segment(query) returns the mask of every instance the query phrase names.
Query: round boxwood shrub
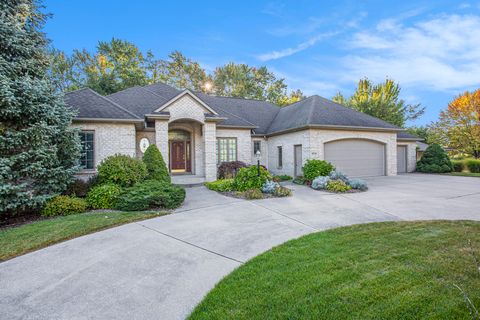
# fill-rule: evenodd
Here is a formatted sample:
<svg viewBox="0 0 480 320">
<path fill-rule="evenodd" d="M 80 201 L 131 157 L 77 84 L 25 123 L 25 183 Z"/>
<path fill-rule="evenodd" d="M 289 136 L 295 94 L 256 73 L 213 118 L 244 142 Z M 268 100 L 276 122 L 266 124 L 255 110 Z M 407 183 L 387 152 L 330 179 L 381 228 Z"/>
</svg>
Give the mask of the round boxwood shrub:
<svg viewBox="0 0 480 320">
<path fill-rule="evenodd" d="M 316 177 L 321 176 L 327 176 L 333 169 L 334 171 L 334 166 L 330 163 L 324 160 L 313 159 L 308 159 L 303 167 L 303 172 L 304 178 L 310 181 L 314 180 Z"/>
<path fill-rule="evenodd" d="M 260 166 L 260 176 L 258 176 L 258 171 L 257 166 L 251 166 L 246 168 L 241 168 L 235 177 L 234 182 L 234 186 L 235 190 L 240 191 L 245 191 L 251 189 L 260 189 L 264 185 L 267 180 L 271 180 L 271 176 L 269 172 L 264 167 Z"/>
<path fill-rule="evenodd" d="M 71 196 L 60 195 L 54 197 L 47 201 L 41 212 L 41 215 L 46 217 L 57 216 L 61 215 L 64 216 L 74 214 L 82 213 L 86 211 L 88 207 L 87 202 L 83 199 Z"/>
<path fill-rule="evenodd" d="M 149 209 L 155 209 L 160 208 L 169 209 L 173 209 L 181 205 L 185 198 L 185 190 L 182 188 L 162 181 L 154 180 L 148 180 L 143 182 L 138 183 L 133 186 L 126 189 L 124 191 L 118 198 L 115 205 L 115 209 L 126 211 L 141 211 Z"/>
<path fill-rule="evenodd" d="M 146 166 L 142 161 L 126 155 L 116 155 L 106 158 L 98 167 L 98 175 L 100 183 L 112 183 L 124 187 L 129 187 L 140 181 L 144 180 L 147 175 L 147 170 Z"/>
<path fill-rule="evenodd" d="M 244 162 L 240 161 L 231 161 L 229 162 L 222 162 L 218 168 L 217 173 L 218 179 L 230 179 L 235 177 L 238 171 L 242 168 L 248 167 L 247 166 Z"/>
<path fill-rule="evenodd" d="M 152 180 L 156 180 L 168 182 L 172 182 L 167 168 L 162 155 L 156 145 L 153 144 L 148 147 L 143 156 L 143 161 L 146 166 L 148 174 L 147 178 Z"/>
<path fill-rule="evenodd" d="M 446 152 L 437 144 L 432 144 L 427 148 L 422 157 L 420 161 L 417 162 L 417 171 L 421 172 L 430 173 L 441 173 L 450 172 L 453 170 L 453 166 Z"/>
<path fill-rule="evenodd" d="M 109 183 L 110 184 L 105 184 L 97 186 L 91 189 L 88 193 L 86 198 L 88 205 L 94 209 L 110 209 L 114 208 L 115 201 L 122 192 L 121 187 L 117 185 Z"/>
</svg>

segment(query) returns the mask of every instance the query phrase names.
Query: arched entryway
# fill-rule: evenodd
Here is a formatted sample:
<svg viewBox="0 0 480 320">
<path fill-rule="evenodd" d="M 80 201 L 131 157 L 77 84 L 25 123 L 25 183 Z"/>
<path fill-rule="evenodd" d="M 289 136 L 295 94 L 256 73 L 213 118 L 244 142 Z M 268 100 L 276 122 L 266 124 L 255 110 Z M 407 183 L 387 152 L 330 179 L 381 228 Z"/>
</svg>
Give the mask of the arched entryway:
<svg viewBox="0 0 480 320">
<path fill-rule="evenodd" d="M 174 174 L 177 173 L 179 174 L 184 173 L 192 173 L 192 139 L 191 134 L 189 131 L 181 129 L 172 129 L 168 131 L 169 149 L 169 160 L 170 172 Z"/>
</svg>

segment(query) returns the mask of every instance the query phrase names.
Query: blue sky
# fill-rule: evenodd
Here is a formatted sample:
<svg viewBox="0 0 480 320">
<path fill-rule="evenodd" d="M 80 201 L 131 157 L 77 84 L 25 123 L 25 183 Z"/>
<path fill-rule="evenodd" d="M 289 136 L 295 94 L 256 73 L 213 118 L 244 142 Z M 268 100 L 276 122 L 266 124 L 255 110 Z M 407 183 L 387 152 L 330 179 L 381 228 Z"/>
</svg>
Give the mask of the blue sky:
<svg viewBox="0 0 480 320">
<path fill-rule="evenodd" d="M 375 81 L 381 81 L 388 77 L 398 81 L 402 87 L 402 98 L 411 103 L 420 103 L 427 108 L 426 114 L 414 123 L 418 125 L 434 121 L 452 98 L 464 91 L 480 87 L 480 1 L 336 1 L 113 1 L 71 1 L 50 0 L 43 2 L 53 16 L 44 29 L 56 48 L 69 52 L 76 48 L 94 49 L 98 40 L 109 40 L 113 37 L 132 41 L 144 51 L 151 49 L 157 57 L 164 58 L 173 50 L 179 50 L 189 57 L 200 62 L 207 70 L 231 61 L 253 65 L 265 65 L 279 76 L 284 77 L 290 88 L 303 90 L 307 95 L 316 94 L 330 98 L 338 91 L 351 94 L 359 78 L 367 77 Z"/>
</svg>

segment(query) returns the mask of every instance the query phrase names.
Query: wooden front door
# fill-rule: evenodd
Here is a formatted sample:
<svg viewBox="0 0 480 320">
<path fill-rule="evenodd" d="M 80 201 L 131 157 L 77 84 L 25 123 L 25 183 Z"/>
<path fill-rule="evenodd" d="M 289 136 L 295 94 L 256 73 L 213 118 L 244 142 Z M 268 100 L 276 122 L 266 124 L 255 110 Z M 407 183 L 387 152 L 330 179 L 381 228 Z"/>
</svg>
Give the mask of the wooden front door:
<svg viewBox="0 0 480 320">
<path fill-rule="evenodd" d="M 172 171 L 177 170 L 181 171 L 181 170 L 185 171 L 186 169 L 185 162 L 186 164 L 185 157 L 185 142 L 183 141 L 172 141 L 171 144 L 171 160 L 172 162 L 171 167 Z"/>
</svg>

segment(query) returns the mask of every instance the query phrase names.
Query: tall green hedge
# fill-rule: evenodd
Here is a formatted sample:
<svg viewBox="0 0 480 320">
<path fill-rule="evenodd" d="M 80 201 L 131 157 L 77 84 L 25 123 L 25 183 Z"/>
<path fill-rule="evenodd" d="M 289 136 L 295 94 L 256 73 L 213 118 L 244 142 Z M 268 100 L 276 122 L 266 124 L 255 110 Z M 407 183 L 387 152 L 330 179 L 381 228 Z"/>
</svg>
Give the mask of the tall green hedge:
<svg viewBox="0 0 480 320">
<path fill-rule="evenodd" d="M 430 173 L 442 173 L 451 172 L 453 169 L 453 165 L 444 149 L 437 144 L 432 144 L 427 148 L 422 157 L 420 161 L 417 162 L 417 171 L 421 172 Z"/>
<path fill-rule="evenodd" d="M 160 152 L 156 145 L 150 145 L 145 152 L 143 157 L 143 161 L 146 166 L 148 174 L 147 178 L 149 179 L 168 182 L 170 183 L 171 179 L 169 175 L 168 169 Z"/>
</svg>

